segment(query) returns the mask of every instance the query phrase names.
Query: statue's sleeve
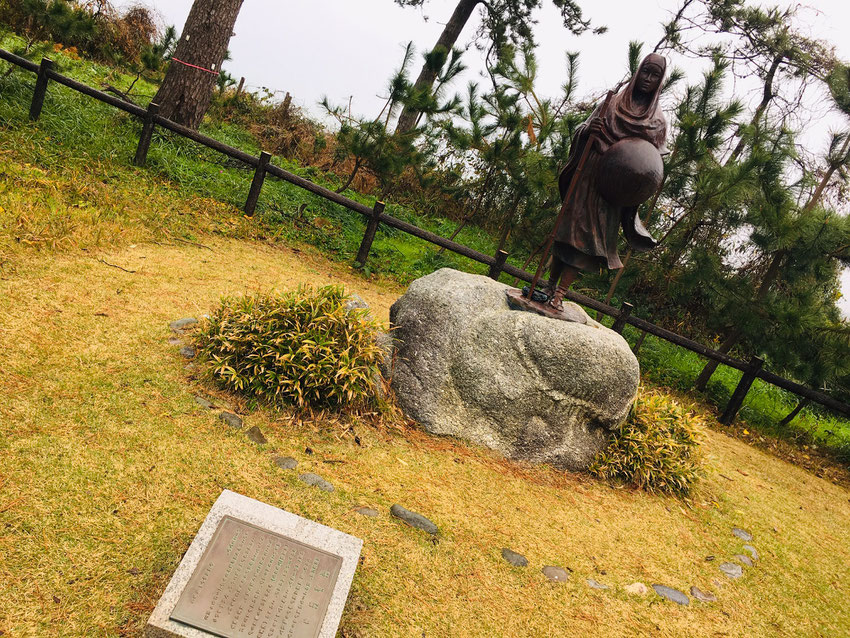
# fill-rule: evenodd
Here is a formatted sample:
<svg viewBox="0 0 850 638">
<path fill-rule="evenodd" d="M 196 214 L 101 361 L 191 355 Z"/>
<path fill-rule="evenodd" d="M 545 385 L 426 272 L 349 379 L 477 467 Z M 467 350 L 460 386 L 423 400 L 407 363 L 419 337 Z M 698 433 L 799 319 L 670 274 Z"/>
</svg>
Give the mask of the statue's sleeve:
<svg viewBox="0 0 850 638">
<path fill-rule="evenodd" d="M 571 145 L 567 162 L 559 174 L 559 189 L 562 202 L 567 191 L 579 159 L 589 138 L 589 128 L 586 124 L 592 119 L 592 115 L 576 128 Z"/>
</svg>

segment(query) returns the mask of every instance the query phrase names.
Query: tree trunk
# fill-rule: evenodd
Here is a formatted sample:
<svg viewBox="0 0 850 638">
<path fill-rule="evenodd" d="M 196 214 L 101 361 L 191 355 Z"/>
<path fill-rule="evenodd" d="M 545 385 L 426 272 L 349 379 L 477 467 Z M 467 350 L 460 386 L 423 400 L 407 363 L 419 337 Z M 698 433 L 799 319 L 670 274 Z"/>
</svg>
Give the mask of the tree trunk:
<svg viewBox="0 0 850 638">
<path fill-rule="evenodd" d="M 451 17 L 437 41 L 434 48 L 443 47 L 448 53 L 453 48 L 463 28 L 471 16 L 475 8 L 482 0 L 459 0 L 457 5 Z M 400 134 L 406 133 L 414 128 L 419 114 L 417 110 L 406 106 L 399 117 L 395 133 Z M 438 74 L 437 70 L 429 68 L 426 62 L 423 67 L 414 85 L 414 89 L 419 90 L 432 87 Z"/>
<path fill-rule="evenodd" d="M 449 238 L 450 240 L 454 240 L 457 235 L 462 231 L 469 221 L 471 221 L 478 211 L 485 197 L 488 193 L 487 188 L 493 173 L 493 166 L 491 166 L 488 172 L 482 189 L 471 212 L 464 216 L 460 223 Z M 442 247 L 438 250 L 438 254 L 442 254 L 446 248 Z"/>
<path fill-rule="evenodd" d="M 781 52 L 774 57 L 764 80 L 762 99 L 755 111 L 749 127 L 755 127 L 760 121 L 768 106 L 775 96 L 773 86 L 777 70 L 785 58 L 785 53 Z M 784 251 L 778 251 L 774 256 L 755 299 L 760 302 L 766 294 L 775 277 L 779 274 L 779 265 L 784 255 Z M 718 365 L 718 361 L 710 360 L 702 370 L 695 383 L 695 389 L 703 391 Z M 736 344 L 741 335 L 739 328 L 734 328 L 721 346 L 720 351 L 726 353 Z M 745 147 L 745 138 L 742 137 L 723 166 L 728 166 L 740 156 Z M 723 348 L 728 342 L 729 346 L 724 350 Z M 679 219 L 674 226 L 678 225 Z"/>
<path fill-rule="evenodd" d="M 504 250 L 505 246 L 510 235 L 512 229 L 512 225 L 510 220 L 506 221 L 501 233 L 500 239 L 498 245 L 497 252 Z"/>
<path fill-rule="evenodd" d="M 707 362 L 696 381 L 694 387 L 698 391 L 704 391 L 708 382 L 720 363 L 712 359 Z M 729 333 L 724 341 L 717 350 L 726 355 L 737 342 L 741 336 L 741 332 L 739 328 L 735 327 Z"/>
<path fill-rule="evenodd" d="M 794 409 L 779 422 L 778 426 L 781 427 L 787 426 L 810 402 L 810 399 L 806 398 L 800 400 Z"/>
<path fill-rule="evenodd" d="M 640 349 L 646 338 L 648 333 L 644 331 L 641 334 L 632 350 L 633 353 L 636 357 L 638 354 Z"/>
<path fill-rule="evenodd" d="M 360 169 L 362 164 L 360 158 L 357 158 L 354 167 L 347 180 L 345 184 L 335 191 L 336 193 L 341 194 L 351 185 Z"/>
<path fill-rule="evenodd" d="M 229 41 L 243 0 L 195 0 L 174 53 L 173 58 L 162 84 L 153 100 L 160 105 L 160 115 L 190 128 L 197 129 L 209 107 L 220 69 L 226 55 Z"/>
<path fill-rule="evenodd" d="M 775 253 L 756 294 L 755 300 L 756 304 L 762 302 L 774 281 L 779 275 L 781 264 L 786 254 L 784 250 L 780 250 Z M 719 364 L 716 360 L 710 360 L 705 366 L 698 377 L 695 383 L 695 389 L 699 391 L 704 391 L 710 378 L 716 370 Z M 718 349 L 721 353 L 726 354 L 736 345 L 741 336 L 741 332 L 738 327 L 734 327 L 729 333 L 724 341 Z"/>
<path fill-rule="evenodd" d="M 515 199 L 511 208 L 511 212 L 505 219 L 502 226 L 498 245 L 497 252 L 504 250 L 507 241 L 513 228 L 513 223 L 512 223 L 516 216 L 516 212 L 522 199 L 521 195 L 518 195 Z"/>
<path fill-rule="evenodd" d="M 778 68 L 785 58 L 786 53 L 782 52 L 775 56 L 764 80 L 763 93 L 762 99 L 755 111 L 752 119 L 750 123 L 750 127 L 754 127 L 760 122 L 761 118 L 772 100 L 775 96 L 773 89 L 773 85 Z M 745 148 L 746 139 L 742 136 L 725 164 L 728 165 L 739 157 Z"/>
<path fill-rule="evenodd" d="M 815 190 L 812 196 L 805 206 L 802 212 L 811 212 L 820 201 L 825 190 L 837 169 L 839 168 L 839 164 L 830 164 L 827 170 Z M 850 135 L 845 140 L 838 157 L 844 157 L 850 149 Z"/>
</svg>

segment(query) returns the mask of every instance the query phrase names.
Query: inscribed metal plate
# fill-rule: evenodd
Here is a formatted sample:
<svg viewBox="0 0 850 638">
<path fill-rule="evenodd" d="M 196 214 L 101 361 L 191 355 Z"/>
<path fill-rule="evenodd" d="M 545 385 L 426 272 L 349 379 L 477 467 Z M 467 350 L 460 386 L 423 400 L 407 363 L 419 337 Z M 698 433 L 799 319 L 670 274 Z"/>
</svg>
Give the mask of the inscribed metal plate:
<svg viewBox="0 0 850 638">
<path fill-rule="evenodd" d="M 226 515 L 221 521 L 171 614 L 172 619 L 226 638 L 270 638 L 278 635 L 287 638 L 316 638 L 319 634 L 342 562 L 340 557 Z"/>
</svg>

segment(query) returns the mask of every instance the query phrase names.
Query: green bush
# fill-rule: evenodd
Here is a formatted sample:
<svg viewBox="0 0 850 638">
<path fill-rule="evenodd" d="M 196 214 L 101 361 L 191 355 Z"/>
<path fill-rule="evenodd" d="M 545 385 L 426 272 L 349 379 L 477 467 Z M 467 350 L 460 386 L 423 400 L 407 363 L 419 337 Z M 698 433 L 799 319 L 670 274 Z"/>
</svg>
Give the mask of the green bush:
<svg viewBox="0 0 850 638">
<path fill-rule="evenodd" d="M 17 33 L 37 41 L 50 39 L 106 62 L 127 64 L 135 69 L 144 56 L 150 56 L 159 47 L 155 12 L 140 5 L 132 5 L 118 11 L 106 0 L 94 2 L 81 0 L 0 0 L 0 26 L 7 26 Z"/>
<path fill-rule="evenodd" d="M 614 435 L 609 446 L 598 454 L 589 469 L 591 473 L 603 479 L 627 483 L 650 492 L 688 496 L 699 476 L 699 448 L 703 420 L 690 406 L 683 406 L 664 392 L 641 390 L 629 416 L 621 430 Z"/>
<path fill-rule="evenodd" d="M 199 360 L 216 382 L 225 388 L 245 395 L 252 399 L 280 407 L 348 409 L 362 408 L 374 402 L 380 380 L 378 368 L 381 352 L 375 340 L 377 326 L 363 310 L 345 310 L 346 297 L 341 286 L 329 286 L 314 290 L 306 286 L 285 294 L 256 294 L 224 298 L 208 320 L 203 323 L 197 337 Z"/>
</svg>

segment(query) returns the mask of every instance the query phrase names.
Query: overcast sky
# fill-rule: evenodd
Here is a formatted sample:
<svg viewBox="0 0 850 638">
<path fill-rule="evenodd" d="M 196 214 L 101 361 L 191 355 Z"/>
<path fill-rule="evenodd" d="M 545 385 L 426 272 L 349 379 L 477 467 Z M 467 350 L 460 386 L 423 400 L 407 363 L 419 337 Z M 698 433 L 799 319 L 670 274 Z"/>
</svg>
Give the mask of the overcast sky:
<svg viewBox="0 0 850 638">
<path fill-rule="evenodd" d="M 353 99 L 354 109 L 364 115 L 377 114 L 382 104 L 383 86 L 400 62 L 404 46 L 412 40 L 420 53 L 432 47 L 458 0 L 428 0 L 423 8 L 402 8 L 390 0 L 244 0 L 230 47 L 233 59 L 224 66 L 236 78 L 244 76 L 248 85 L 291 93 L 298 104 L 315 114 L 321 113 L 316 104 L 326 93 L 335 103 Z M 552 3 L 544 2 L 544 9 L 538 12 L 535 33 L 539 42 L 540 86 L 544 93 L 555 95 L 564 79 L 564 55 L 567 50 L 581 51 L 581 92 L 586 93 L 602 92 L 621 79 L 625 68 L 627 43 L 631 40 L 645 41 L 650 49 L 661 36 L 660 24 L 677 8 L 679 0 L 586 0 L 579 2 L 594 25 L 606 25 L 609 29 L 606 34 L 574 36 L 565 30 Z M 850 3 L 846 0 L 812 0 L 802 12 L 802 21 L 813 36 L 834 42 L 841 57 L 850 60 L 850 44 L 845 33 L 850 22 Z M 165 23 L 181 29 L 193 0 L 145 0 L 141 3 L 156 9 Z M 482 72 L 481 55 L 472 48 L 463 61 L 471 68 L 458 83 L 458 89 Z M 476 16 L 461 34 L 459 45 L 469 44 L 478 21 Z M 140 0 L 117 0 L 116 6 L 138 4 Z M 699 70 L 692 67 L 687 70 L 696 78 Z"/>
<path fill-rule="evenodd" d="M 383 104 L 383 89 L 390 75 L 399 66 L 405 45 L 412 40 L 419 53 L 428 50 L 435 42 L 458 0 L 429 0 L 423 9 L 400 7 L 391 0 L 244 0 L 230 45 L 232 57 L 223 67 L 236 78 L 245 77 L 248 88 L 267 87 L 281 96 L 288 91 L 296 103 L 315 117 L 323 114 L 317 103 L 326 94 L 334 104 L 346 104 L 351 100 L 353 112 L 367 116 L 377 115 Z M 584 0 L 579 3 L 594 25 L 607 25 L 607 34 L 574 36 L 563 28 L 560 17 L 549 1 L 537 15 L 535 34 L 539 43 L 538 56 L 539 70 L 538 85 L 544 95 L 556 96 L 565 78 L 565 52 L 580 51 L 579 95 L 600 94 L 624 78 L 628 41 L 642 40 L 650 51 L 661 36 L 660 26 L 678 6 L 680 0 Z M 810 0 L 802 10 L 800 26 L 812 36 L 835 44 L 839 57 L 850 61 L 850 39 L 846 38 L 850 19 L 850 0 Z M 145 0 L 140 3 L 155 9 L 165 24 L 173 24 L 181 31 L 193 0 Z M 805 142 L 813 153 L 826 149 L 829 130 L 843 125 L 835 116 L 816 117 L 807 128 Z M 460 92 L 470 79 L 484 82 L 482 56 L 472 45 L 463 61 L 469 68 L 454 88 Z M 676 59 L 674 63 L 685 67 L 689 81 L 699 81 L 700 65 Z M 465 28 L 457 45 L 467 46 L 476 31 L 477 17 Z M 850 316 L 850 271 L 843 276 L 845 296 L 842 306 Z M 729 86 L 737 95 L 748 94 L 757 87 Z M 115 6 L 140 4 L 139 0 L 116 0 Z M 418 73 L 421 58 L 417 57 L 412 74 Z"/>
</svg>

